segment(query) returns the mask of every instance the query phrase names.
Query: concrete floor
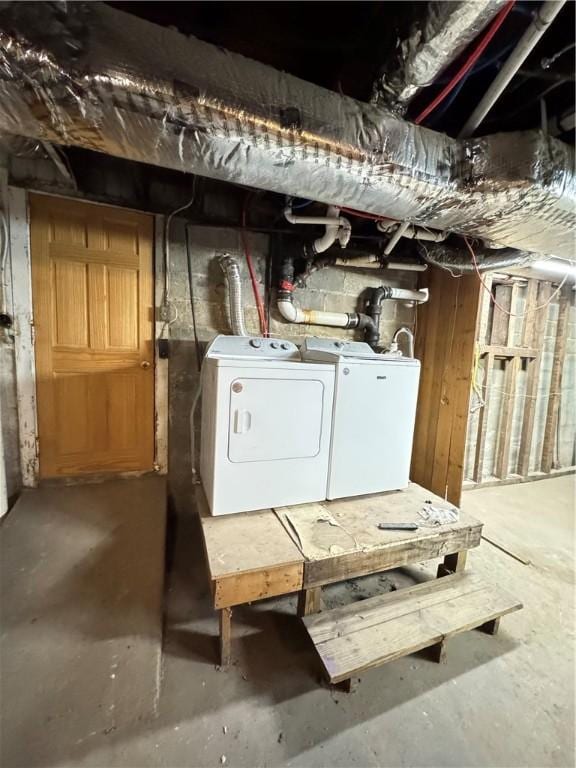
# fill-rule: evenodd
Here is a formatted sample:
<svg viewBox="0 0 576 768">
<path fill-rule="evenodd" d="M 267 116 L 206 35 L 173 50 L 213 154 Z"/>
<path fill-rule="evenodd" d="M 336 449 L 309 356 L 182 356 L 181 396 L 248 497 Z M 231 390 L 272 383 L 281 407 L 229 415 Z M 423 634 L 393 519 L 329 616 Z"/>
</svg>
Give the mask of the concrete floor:
<svg viewBox="0 0 576 768">
<path fill-rule="evenodd" d="M 522 485 L 466 492 L 463 506 L 499 533 L 500 542 L 529 554 L 532 564 L 526 566 L 486 542 L 470 554 L 468 567 L 502 584 L 525 603 L 524 610 L 504 618 L 496 638 L 476 632 L 465 633 L 449 641 L 447 665 L 436 665 L 417 654 L 365 673 L 351 695 L 333 692 L 321 684 L 315 656 L 295 615 L 295 598 L 274 599 L 235 611 L 234 664 L 224 672 L 214 666 L 217 624 L 210 605 L 203 555 L 194 518 L 179 519 L 176 533 L 173 566 L 169 582 L 164 647 L 164 669 L 157 719 L 97 733 L 90 722 L 74 722 L 75 734 L 69 729 L 55 730 L 41 753 L 30 750 L 24 732 L 3 734 L 4 748 L 16 739 L 1 764 L 6 768 L 17 766 L 253 766 L 574 766 L 574 477 L 564 477 Z M 324 600 L 331 605 L 416 581 L 433 574 L 435 562 L 328 588 Z M 28 712 L 28 729 L 41 728 L 48 713 L 41 704 Z M 3 709 L 19 706 L 17 700 L 4 700 Z M 45 664 L 50 664 L 50 641 L 48 637 Z M 58 550 L 46 555 L 58 558 Z"/>
</svg>

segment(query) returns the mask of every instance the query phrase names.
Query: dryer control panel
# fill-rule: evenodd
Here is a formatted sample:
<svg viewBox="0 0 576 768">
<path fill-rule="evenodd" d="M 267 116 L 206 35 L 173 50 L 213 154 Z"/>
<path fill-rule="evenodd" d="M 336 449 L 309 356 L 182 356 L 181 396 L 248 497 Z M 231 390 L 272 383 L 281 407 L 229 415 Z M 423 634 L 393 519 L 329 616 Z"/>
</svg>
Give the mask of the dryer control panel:
<svg viewBox="0 0 576 768">
<path fill-rule="evenodd" d="M 242 336 L 218 335 L 212 342 L 206 353 L 207 358 L 223 358 L 264 359 L 301 360 L 298 348 L 293 342 L 282 339 Z"/>
</svg>

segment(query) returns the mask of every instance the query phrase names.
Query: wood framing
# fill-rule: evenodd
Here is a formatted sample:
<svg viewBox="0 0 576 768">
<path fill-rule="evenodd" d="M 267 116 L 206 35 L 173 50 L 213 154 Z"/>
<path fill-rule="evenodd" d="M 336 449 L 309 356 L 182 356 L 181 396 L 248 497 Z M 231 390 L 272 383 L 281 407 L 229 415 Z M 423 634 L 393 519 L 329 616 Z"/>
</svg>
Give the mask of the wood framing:
<svg viewBox="0 0 576 768">
<path fill-rule="evenodd" d="M 29 240 L 29 222 L 26 190 L 9 186 L 10 249 L 12 269 L 12 283 L 15 341 L 16 383 L 18 408 L 20 464 L 23 487 L 33 487 L 37 486 L 38 470 L 36 388 L 31 272 Z"/>
<path fill-rule="evenodd" d="M 476 485 L 496 484 L 500 482 L 521 482 L 527 479 L 538 479 L 558 468 L 554 450 L 557 439 L 563 368 L 565 361 L 572 291 L 567 285 L 557 298 L 555 286 L 551 282 L 536 279 L 508 278 L 496 275 L 492 285 L 498 306 L 491 302 L 484 292 L 481 313 L 483 319 L 478 334 L 478 353 L 484 362 L 482 392 L 484 403 L 480 407 L 476 432 L 468 437 L 472 441 L 470 448 L 475 458 L 472 479 Z M 548 338 L 547 329 L 551 302 L 558 303 L 558 320 L 555 327 L 553 360 L 550 381 L 541 375 L 544 348 Z M 497 359 L 504 367 L 504 381 L 500 387 L 502 394 L 501 398 L 492 397 L 492 373 Z M 487 423 L 498 423 L 498 435 L 493 456 L 486 456 Z M 536 415 L 543 397 L 547 408 L 544 426 L 537 424 Z M 516 449 L 514 462 L 510 459 L 513 444 Z M 491 410 L 498 405 L 500 411 L 496 414 Z M 519 425 L 515 413 L 521 414 Z M 524 309 L 519 310 L 523 298 Z"/>
<path fill-rule="evenodd" d="M 411 473 L 412 480 L 459 506 L 464 470 L 464 462 L 474 351 L 481 286 L 476 275 L 454 278 L 447 272 L 433 267 L 425 275 L 425 283 L 431 292 L 429 302 L 418 307 L 418 331 L 416 339 L 416 356 L 421 362 L 421 374 Z"/>
</svg>

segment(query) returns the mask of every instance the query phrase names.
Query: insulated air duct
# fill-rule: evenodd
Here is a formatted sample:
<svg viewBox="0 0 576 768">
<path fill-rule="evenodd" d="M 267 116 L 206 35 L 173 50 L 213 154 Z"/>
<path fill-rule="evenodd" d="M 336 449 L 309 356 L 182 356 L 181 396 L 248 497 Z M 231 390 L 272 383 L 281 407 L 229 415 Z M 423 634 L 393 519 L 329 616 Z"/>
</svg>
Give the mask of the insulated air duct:
<svg viewBox="0 0 576 768">
<path fill-rule="evenodd" d="M 572 256 L 573 245 L 575 187 L 572 150 L 562 143 L 535 131 L 459 141 L 406 122 L 377 107 L 347 98 L 217 47 L 149 23 L 100 3 L 4 3 L 0 8 L 0 130 L 65 145 L 75 145 L 117 156 L 325 203 L 375 213 L 401 221 L 485 239 L 499 245 L 544 255 Z"/>
<path fill-rule="evenodd" d="M 505 4 L 507 0 L 432 0 L 431 2 L 415 4 L 418 10 L 423 9 L 425 13 L 413 23 L 407 39 L 398 42 L 391 61 L 374 85 L 374 100 L 379 104 L 403 113 L 412 99 L 424 88 L 432 84 L 438 77 L 482 31 Z"/>
</svg>

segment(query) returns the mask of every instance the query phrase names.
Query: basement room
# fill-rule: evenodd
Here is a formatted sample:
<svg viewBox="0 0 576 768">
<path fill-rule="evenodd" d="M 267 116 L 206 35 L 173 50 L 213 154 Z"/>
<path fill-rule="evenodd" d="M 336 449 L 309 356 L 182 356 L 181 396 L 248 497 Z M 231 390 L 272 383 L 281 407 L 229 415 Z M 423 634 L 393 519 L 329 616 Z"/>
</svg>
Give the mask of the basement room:
<svg viewBox="0 0 576 768">
<path fill-rule="evenodd" d="M 5 768 L 445 768 L 572 768 L 576 765 L 575 596 L 576 345 L 575 4 L 573 0 L 288 1 L 45 2 L 0 1 L 0 767 Z"/>
</svg>

